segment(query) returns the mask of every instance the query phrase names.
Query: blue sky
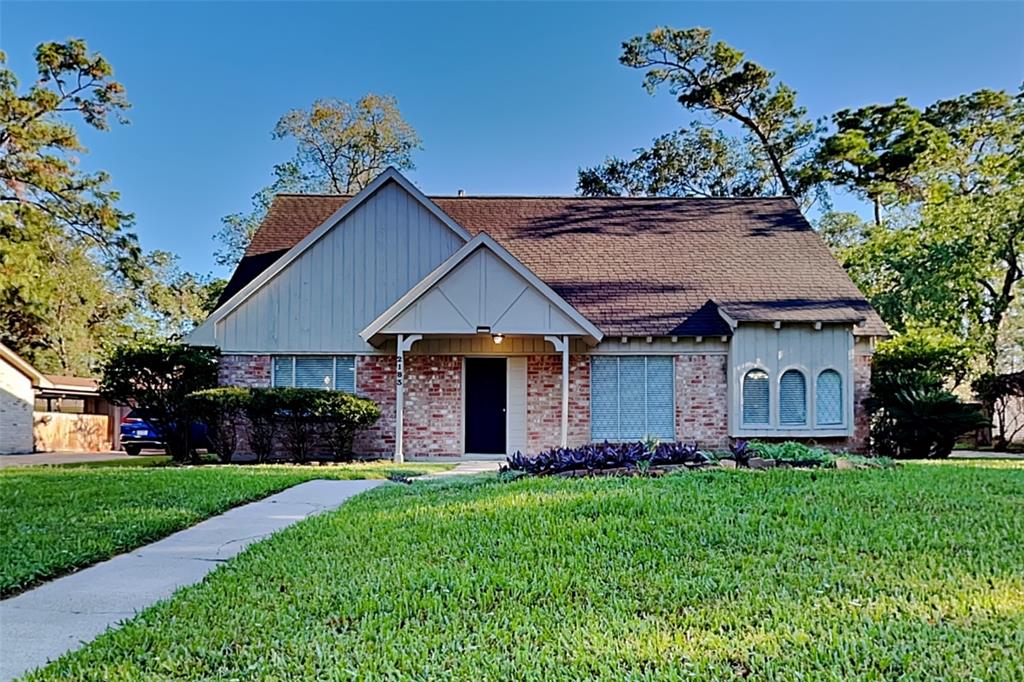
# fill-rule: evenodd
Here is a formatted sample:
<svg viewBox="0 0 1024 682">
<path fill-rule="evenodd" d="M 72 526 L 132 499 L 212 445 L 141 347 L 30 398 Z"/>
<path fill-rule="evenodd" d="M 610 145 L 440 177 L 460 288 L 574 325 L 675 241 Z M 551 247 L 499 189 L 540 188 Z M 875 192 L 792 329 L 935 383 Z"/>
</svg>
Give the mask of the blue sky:
<svg viewBox="0 0 1024 682">
<path fill-rule="evenodd" d="M 611 153 L 622 155 L 688 120 L 668 94 L 650 98 L 641 87 L 641 73 L 617 64 L 620 42 L 659 25 L 704 26 L 780 75 L 814 116 L 903 96 L 918 106 L 984 87 L 1016 90 L 1024 75 L 1024 3 L 778 3 L 568 4 L 291 3 L 0 2 L 0 45 L 24 85 L 33 78 L 31 53 L 40 41 L 82 37 L 112 63 L 132 103 L 129 126 L 82 135 L 90 150 L 82 166 L 109 171 L 127 209 L 135 213 L 143 247 L 178 252 L 185 268 L 227 275 L 213 267 L 211 238 L 224 214 L 247 209 L 250 196 L 269 181 L 272 166 L 292 156 L 290 142 L 272 140 L 269 134 L 280 114 L 324 96 L 355 99 L 369 91 L 396 95 L 403 113 L 425 141 L 411 179 L 427 193 L 451 194 L 461 187 L 471 194 L 572 194 L 578 166 L 595 164 Z"/>
</svg>

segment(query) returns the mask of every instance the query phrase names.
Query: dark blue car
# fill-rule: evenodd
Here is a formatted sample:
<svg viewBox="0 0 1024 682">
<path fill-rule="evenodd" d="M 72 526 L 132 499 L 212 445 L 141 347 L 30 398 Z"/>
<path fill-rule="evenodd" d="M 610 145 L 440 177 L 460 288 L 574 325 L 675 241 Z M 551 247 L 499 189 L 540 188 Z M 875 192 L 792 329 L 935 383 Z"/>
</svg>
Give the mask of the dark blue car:
<svg viewBox="0 0 1024 682">
<path fill-rule="evenodd" d="M 140 410 L 133 410 L 121 419 L 120 429 L 122 449 L 129 455 L 133 456 L 137 455 L 144 449 L 164 449 L 165 444 L 160 426 Z M 206 425 L 197 422 L 190 425 L 191 447 L 195 449 L 206 449 L 208 445 L 206 435 Z"/>
</svg>

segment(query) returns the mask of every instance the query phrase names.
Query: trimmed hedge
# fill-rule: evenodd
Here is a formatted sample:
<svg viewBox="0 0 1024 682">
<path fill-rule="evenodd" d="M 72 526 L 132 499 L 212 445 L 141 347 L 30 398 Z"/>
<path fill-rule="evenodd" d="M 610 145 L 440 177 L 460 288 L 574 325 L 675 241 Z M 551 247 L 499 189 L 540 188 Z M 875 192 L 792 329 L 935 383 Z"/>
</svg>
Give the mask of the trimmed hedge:
<svg viewBox="0 0 1024 682">
<path fill-rule="evenodd" d="M 298 388 L 221 388 L 194 393 L 187 398 L 195 407 L 200 419 L 207 427 L 212 445 L 223 462 L 230 462 L 243 431 L 247 437 L 249 447 L 259 462 L 265 462 L 280 446 L 294 462 L 307 462 L 314 453 L 325 450 L 337 461 L 351 461 L 354 436 L 361 430 L 373 425 L 380 417 L 380 410 L 372 400 L 341 392 Z"/>
</svg>

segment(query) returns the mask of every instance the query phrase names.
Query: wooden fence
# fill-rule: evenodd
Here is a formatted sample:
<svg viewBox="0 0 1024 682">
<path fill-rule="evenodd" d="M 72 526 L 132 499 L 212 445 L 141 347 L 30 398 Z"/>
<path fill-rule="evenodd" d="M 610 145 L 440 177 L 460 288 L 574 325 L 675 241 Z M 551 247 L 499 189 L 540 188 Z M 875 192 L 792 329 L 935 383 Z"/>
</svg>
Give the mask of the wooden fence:
<svg viewBox="0 0 1024 682">
<path fill-rule="evenodd" d="M 34 425 L 33 432 L 36 451 L 106 451 L 112 448 L 111 418 L 107 415 L 48 412 L 36 411 L 34 415 Z"/>
</svg>

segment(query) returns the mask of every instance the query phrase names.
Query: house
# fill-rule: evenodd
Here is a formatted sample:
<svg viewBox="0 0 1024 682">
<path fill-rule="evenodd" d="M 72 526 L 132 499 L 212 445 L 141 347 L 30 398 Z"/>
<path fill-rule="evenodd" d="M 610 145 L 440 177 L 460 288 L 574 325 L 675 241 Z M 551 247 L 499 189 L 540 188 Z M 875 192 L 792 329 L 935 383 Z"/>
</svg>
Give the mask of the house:
<svg viewBox="0 0 1024 682">
<path fill-rule="evenodd" d="M 401 457 L 528 452 L 595 441 L 645 438 L 696 440 L 705 448 L 725 448 L 731 438 L 795 438 L 856 450 L 865 443 L 867 425 L 861 402 L 868 391 L 873 340 L 888 331 L 790 198 L 722 199 L 425 196 L 395 169 L 388 169 L 355 196 L 278 194 L 229 283 L 218 308 L 191 334 L 190 343 L 221 348 L 220 382 L 240 386 L 314 386 L 355 392 L 378 401 L 383 418 L 356 443 L 363 453 Z"/>
<path fill-rule="evenodd" d="M 98 385 L 94 379 L 69 376 L 44 374 L 4 345 L 0 343 L 0 455 L 50 451 L 104 451 L 118 448 L 120 410 L 99 396 Z"/>
</svg>

